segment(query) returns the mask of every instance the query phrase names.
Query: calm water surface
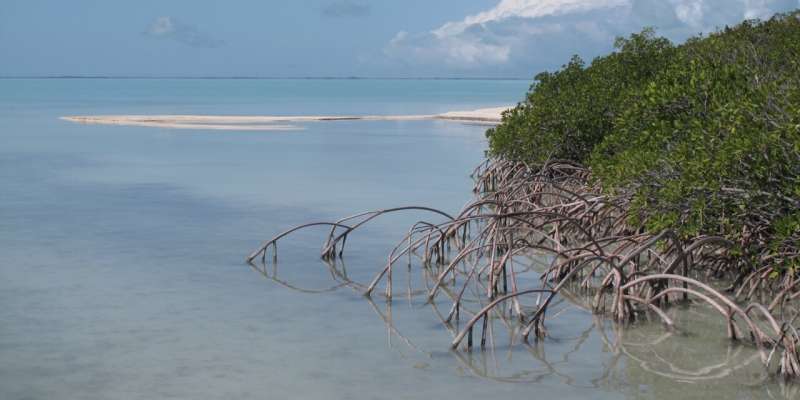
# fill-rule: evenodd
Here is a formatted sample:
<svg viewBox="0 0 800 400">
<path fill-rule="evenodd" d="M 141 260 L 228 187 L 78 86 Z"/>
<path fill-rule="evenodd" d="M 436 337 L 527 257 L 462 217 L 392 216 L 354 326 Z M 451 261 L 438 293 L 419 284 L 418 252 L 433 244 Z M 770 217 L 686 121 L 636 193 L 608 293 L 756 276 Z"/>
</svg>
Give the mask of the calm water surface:
<svg viewBox="0 0 800 400">
<path fill-rule="evenodd" d="M 471 198 L 469 173 L 483 157 L 485 127 L 438 121 L 309 123 L 299 132 L 226 132 L 78 125 L 58 120 L 59 116 L 77 114 L 381 114 L 430 113 L 514 104 L 528 88 L 525 81 L 261 80 L 0 80 L 0 399 L 416 399 L 587 398 L 610 399 L 703 398 L 747 399 L 792 397 L 795 389 L 765 379 L 751 348 L 728 344 L 723 331 L 703 310 L 675 310 L 677 319 L 693 329 L 669 336 L 655 323 L 620 331 L 609 322 L 572 307 L 548 324 L 550 337 L 534 346 L 510 345 L 500 321 L 493 323 L 498 336 L 492 351 L 467 354 L 448 351 L 451 335 L 439 322 L 436 309 L 418 299 L 371 302 L 348 288 L 337 288 L 317 256 L 325 231 L 309 231 L 282 245 L 279 265 L 262 273 L 244 264 L 243 258 L 263 240 L 288 227 L 313 220 L 328 220 L 365 210 L 404 205 L 427 205 L 454 212 Z M 344 267 L 353 278 L 365 281 L 383 265 L 387 253 L 411 224 L 425 216 L 410 214 L 381 220 L 350 239 Z M 442 299 L 438 311 L 448 312 Z"/>
</svg>

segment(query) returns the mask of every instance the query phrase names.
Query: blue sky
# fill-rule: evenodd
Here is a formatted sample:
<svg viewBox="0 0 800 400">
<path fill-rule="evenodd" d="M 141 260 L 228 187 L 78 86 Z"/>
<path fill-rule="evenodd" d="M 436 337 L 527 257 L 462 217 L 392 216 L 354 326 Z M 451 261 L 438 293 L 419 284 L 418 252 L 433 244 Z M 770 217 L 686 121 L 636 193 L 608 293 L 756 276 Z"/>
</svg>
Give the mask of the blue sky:
<svg viewBox="0 0 800 400">
<path fill-rule="evenodd" d="M 218 1 L 184 0 L 0 0 L 0 75 L 134 75 L 159 76 L 353 76 L 530 77 L 540 70 L 556 67 L 576 53 L 588 58 L 610 51 L 614 36 L 624 35 L 654 25 L 660 33 L 676 41 L 748 18 L 763 18 L 800 7 L 800 0 L 280 0 L 240 0 Z"/>
</svg>

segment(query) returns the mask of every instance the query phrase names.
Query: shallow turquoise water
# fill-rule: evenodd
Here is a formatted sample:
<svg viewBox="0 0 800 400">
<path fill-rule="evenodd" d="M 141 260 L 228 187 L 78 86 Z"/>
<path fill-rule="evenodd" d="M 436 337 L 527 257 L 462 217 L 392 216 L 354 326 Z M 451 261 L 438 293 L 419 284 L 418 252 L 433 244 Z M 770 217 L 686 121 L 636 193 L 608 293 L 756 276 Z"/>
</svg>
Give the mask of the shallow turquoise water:
<svg viewBox="0 0 800 400">
<path fill-rule="evenodd" d="M 737 362 L 753 358 L 747 346 L 731 346 L 713 323 L 701 324 L 695 331 L 664 338 L 659 326 L 632 327 L 621 337 L 612 324 L 575 309 L 549 323 L 550 338 L 534 347 L 507 344 L 498 321 L 494 351 L 469 354 L 448 352 L 451 336 L 439 322 L 434 310 L 419 300 L 371 303 L 347 288 L 310 294 L 289 288 L 324 289 L 334 285 L 317 255 L 325 232 L 302 233 L 282 247 L 276 282 L 245 265 L 242 259 L 263 240 L 288 227 L 313 220 L 328 220 L 360 211 L 402 205 L 427 205 L 455 212 L 471 197 L 469 173 L 483 157 L 485 127 L 440 121 L 308 123 L 299 132 L 230 132 L 77 125 L 57 119 L 72 114 L 385 114 L 430 113 L 514 104 L 529 86 L 519 81 L 269 80 L 0 80 L 0 399 L 206 399 L 289 398 L 309 399 L 496 398 L 790 398 L 793 388 L 763 381 L 760 368 L 733 369 Z M 387 252 L 420 214 L 381 219 L 351 239 L 345 261 L 349 275 L 364 282 L 383 265 Z M 703 313 L 683 312 L 679 318 L 694 322 L 707 320 Z"/>
</svg>

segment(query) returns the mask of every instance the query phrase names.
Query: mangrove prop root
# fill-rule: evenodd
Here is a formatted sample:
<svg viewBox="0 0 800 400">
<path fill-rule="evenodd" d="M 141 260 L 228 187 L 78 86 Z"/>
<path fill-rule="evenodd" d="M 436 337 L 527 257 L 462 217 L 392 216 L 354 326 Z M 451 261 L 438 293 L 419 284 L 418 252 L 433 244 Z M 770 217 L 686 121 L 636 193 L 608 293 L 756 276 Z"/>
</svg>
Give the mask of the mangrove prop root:
<svg viewBox="0 0 800 400">
<path fill-rule="evenodd" d="M 668 230 L 653 235 L 629 223 L 630 198 L 623 194 L 609 195 L 592 185 L 589 170 L 573 163 L 555 160 L 536 167 L 506 160 L 492 159 L 480 164 L 473 173 L 475 198 L 454 215 L 430 207 L 410 206 L 360 213 L 335 221 L 316 222 L 292 228 L 265 242 L 246 258 L 249 263 L 268 264 L 268 253 L 276 263 L 278 242 L 299 231 L 315 227 L 330 228 L 319 255 L 328 263 L 342 258 L 348 236 L 382 215 L 401 212 L 425 213 L 436 219 L 416 222 L 389 253 L 386 263 L 368 284 L 346 283 L 370 297 L 381 284 L 390 302 L 395 292 L 393 273 L 399 264 L 410 273 L 413 258 L 419 259 L 426 288 L 412 292 L 409 282 L 408 293 L 426 293 L 432 305 L 445 294 L 452 307 L 443 322 L 455 336 L 451 347 L 472 349 L 476 341 L 473 330 L 481 328 L 480 347 L 484 347 L 491 334 L 490 318 L 499 318 L 516 332 L 515 323 L 525 342 L 531 333 L 538 339 L 546 336 L 545 320 L 555 299 L 567 296 L 567 286 L 594 293 L 591 310 L 622 323 L 632 321 L 647 313 L 655 313 L 669 330 L 675 325 L 664 310 L 677 302 L 700 302 L 717 311 L 725 322 L 728 338 L 748 341 L 754 344 L 763 363 L 787 378 L 800 378 L 800 337 L 794 324 L 799 314 L 794 305 L 800 296 L 800 278 L 792 272 L 777 275 L 775 271 L 788 260 L 800 259 L 800 247 L 787 245 L 783 253 L 742 257 L 734 250 L 744 245 L 717 236 L 702 236 L 687 240 Z M 521 273 L 532 272 L 518 261 L 532 257 L 548 261 L 535 288 L 519 285 Z M 536 298 L 536 306 L 525 306 L 522 301 Z M 754 225 L 749 232 L 764 231 Z M 721 282 L 733 283 L 726 288 L 720 287 Z M 458 320 L 467 317 L 465 325 Z"/>
</svg>

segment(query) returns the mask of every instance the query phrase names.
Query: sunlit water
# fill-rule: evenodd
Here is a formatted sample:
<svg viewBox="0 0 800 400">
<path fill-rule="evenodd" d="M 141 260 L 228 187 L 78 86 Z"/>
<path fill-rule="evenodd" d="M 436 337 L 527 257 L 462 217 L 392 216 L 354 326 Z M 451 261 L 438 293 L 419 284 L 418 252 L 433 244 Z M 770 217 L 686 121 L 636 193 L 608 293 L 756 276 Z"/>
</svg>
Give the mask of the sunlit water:
<svg viewBox="0 0 800 400">
<path fill-rule="evenodd" d="M 494 321 L 491 351 L 449 352 L 452 336 L 436 314 L 446 314 L 449 306 L 442 298 L 435 309 L 418 298 L 371 302 L 349 288 L 338 288 L 318 254 L 325 231 L 305 231 L 280 247 L 280 263 L 261 272 L 243 263 L 244 257 L 263 240 L 288 227 L 310 221 L 334 219 L 360 211 L 403 205 L 427 205 L 455 212 L 471 197 L 469 173 L 483 157 L 485 127 L 440 121 L 308 123 L 298 132 L 227 132 L 79 125 L 59 120 L 59 116 L 77 114 L 385 114 L 430 113 L 514 104 L 528 87 L 527 81 L 229 80 L 0 80 L 0 399 L 400 399 L 597 398 L 601 399 L 706 398 L 742 399 L 791 397 L 794 389 L 766 379 L 751 348 L 730 344 L 714 315 L 700 310 L 673 310 L 683 333 L 667 335 L 657 323 L 620 330 L 614 324 L 574 307 L 548 322 L 549 338 L 530 346 L 510 342 L 502 321 Z M 387 253 L 413 222 L 430 216 L 413 213 L 379 220 L 350 239 L 344 265 L 351 277 L 365 282 L 384 264 Z"/>
</svg>

